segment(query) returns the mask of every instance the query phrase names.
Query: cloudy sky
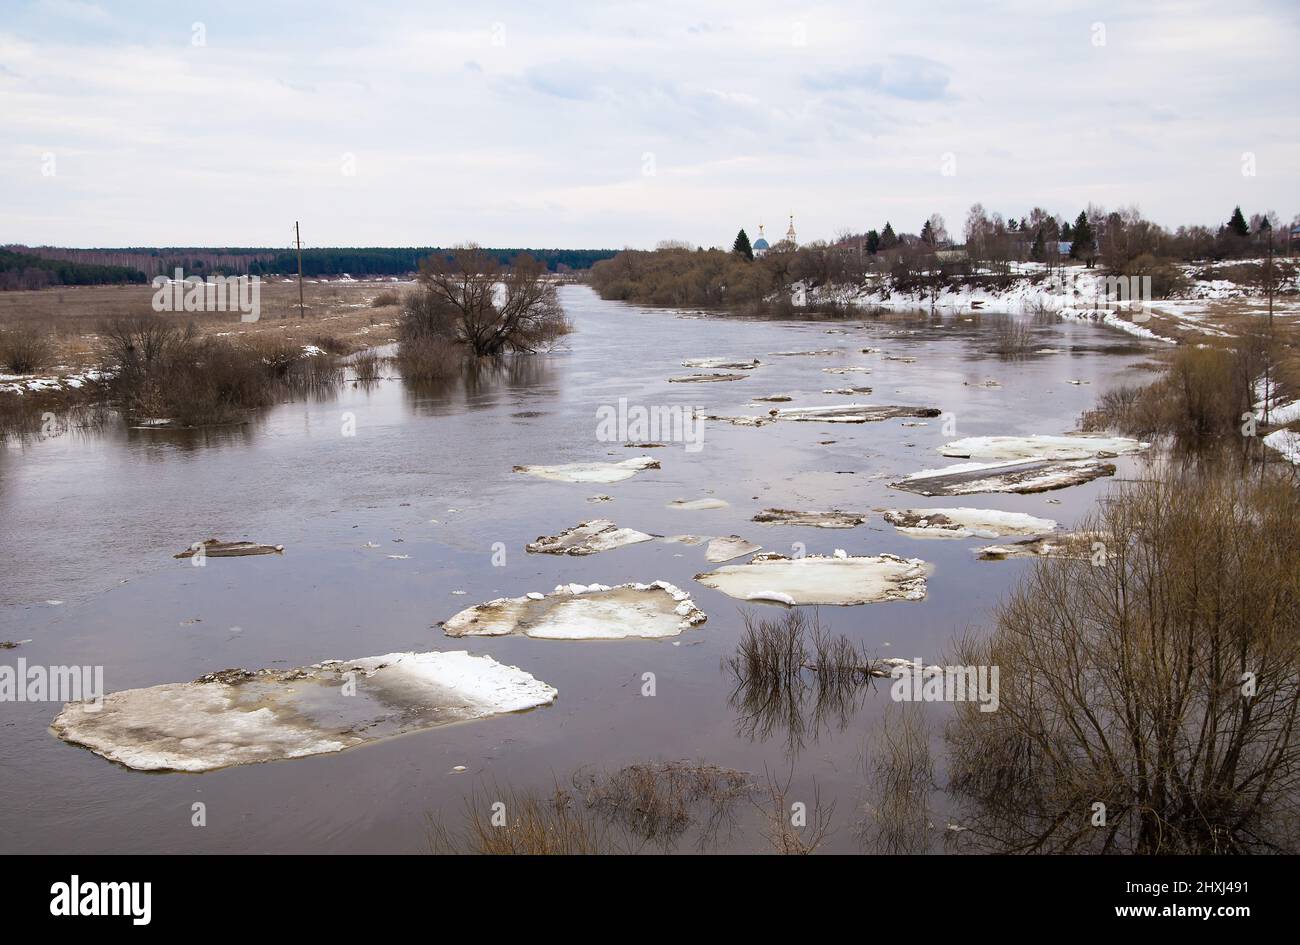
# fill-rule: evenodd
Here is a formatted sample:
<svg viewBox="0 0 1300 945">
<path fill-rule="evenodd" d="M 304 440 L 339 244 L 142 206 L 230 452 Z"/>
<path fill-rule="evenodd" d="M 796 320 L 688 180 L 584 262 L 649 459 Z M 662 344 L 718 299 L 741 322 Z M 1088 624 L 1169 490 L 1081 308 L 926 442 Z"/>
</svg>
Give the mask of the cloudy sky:
<svg viewBox="0 0 1300 945">
<path fill-rule="evenodd" d="M 884 225 L 914 232 L 931 212 L 941 212 L 956 232 L 971 202 L 1017 217 L 1037 204 L 1072 217 L 1089 201 L 1109 207 L 1134 204 L 1163 224 L 1222 222 L 1237 202 L 1248 213 L 1274 209 L 1285 221 L 1300 213 L 1300 130 L 1296 102 L 1300 5 L 1288 2 L 980 2 L 773 3 L 649 2 L 466 3 L 305 0 L 247 2 L 3 0 L 0 35 L 0 244 L 286 246 L 297 218 L 307 245 L 652 246 L 663 238 L 727 244 L 740 226 L 781 234 L 792 211 L 802 241 Z"/>
</svg>

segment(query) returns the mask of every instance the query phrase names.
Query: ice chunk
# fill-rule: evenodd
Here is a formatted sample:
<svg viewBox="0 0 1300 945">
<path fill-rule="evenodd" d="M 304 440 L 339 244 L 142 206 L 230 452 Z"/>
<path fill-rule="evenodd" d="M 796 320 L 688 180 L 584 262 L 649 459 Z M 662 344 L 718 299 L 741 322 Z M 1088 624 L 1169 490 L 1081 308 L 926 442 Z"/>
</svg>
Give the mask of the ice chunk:
<svg viewBox="0 0 1300 945">
<path fill-rule="evenodd" d="M 1076 460 L 1103 456 L 1108 457 L 1137 452 L 1147 449 L 1151 444 L 1131 438 L 1081 435 L 1047 435 L 970 437 L 950 442 L 939 448 L 939 452 L 948 457 L 996 460 L 1039 459 Z"/>
<path fill-rule="evenodd" d="M 578 555 L 585 555 L 617 548 L 626 545 L 653 540 L 653 536 L 630 528 L 621 528 L 610 520 L 596 519 L 580 523 L 553 536 L 541 536 L 524 547 L 527 552 Z"/>
<path fill-rule="evenodd" d="M 915 537 L 966 538 L 970 537 L 995 538 L 1010 535 L 1038 535 L 1055 530 L 1058 526 L 1055 521 L 1026 514 L 998 510 L 958 507 L 954 508 L 919 508 L 887 510 L 882 517 L 900 532 Z"/>
<path fill-rule="evenodd" d="M 890 487 L 929 496 L 950 496 L 992 492 L 1028 494 L 1063 488 L 1087 482 L 1100 477 L 1115 475 L 1116 466 L 1094 460 L 1070 461 L 1050 460 L 1013 461 L 959 464 L 944 468 L 922 470 L 890 483 Z"/>
<path fill-rule="evenodd" d="M 865 521 L 865 515 L 836 510 L 820 511 L 802 511 L 774 508 L 763 510 L 754 516 L 752 520 L 759 523 L 771 525 L 791 525 L 812 526 L 824 528 L 851 528 Z"/>
<path fill-rule="evenodd" d="M 775 599 L 772 595 L 784 595 L 790 599 L 781 602 L 793 604 L 851 605 L 894 600 L 922 600 L 926 593 L 926 582 L 929 566 L 921 559 L 908 559 L 889 554 L 871 556 L 819 555 L 791 558 L 777 554 L 760 554 L 745 564 L 724 566 L 714 571 L 696 575 L 696 581 L 742 600 Z"/>
<path fill-rule="evenodd" d="M 582 462 L 550 466 L 532 465 L 517 465 L 513 467 L 513 472 L 519 472 L 554 481 L 571 482 L 612 483 L 631 478 L 636 472 L 646 469 L 660 469 L 659 461 L 647 456 L 641 456 L 618 462 Z"/>
<path fill-rule="evenodd" d="M 721 537 L 716 537 L 710 540 L 704 557 L 710 562 L 719 563 L 756 552 L 761 550 L 762 546 L 735 535 Z"/>
<path fill-rule="evenodd" d="M 706 619 L 706 615 L 696 607 L 688 594 L 668 582 L 657 581 L 652 584 L 625 584 L 613 587 L 596 584 L 586 586 L 577 584 L 561 585 L 540 600 L 525 597 L 496 599 L 459 612 L 443 624 L 447 636 L 520 634 L 544 639 L 591 640 L 633 638 L 659 638 L 675 636 Z"/>
<path fill-rule="evenodd" d="M 91 703 L 67 703 L 50 727 L 58 737 L 137 770 L 199 771 L 339 751 L 375 740 L 498 714 L 525 710 L 553 702 L 558 692 L 517 667 L 462 651 L 390 654 L 349 661 L 332 660 L 292 670 L 224 670 L 188 683 L 173 683 L 109 694 L 98 709 Z"/>
</svg>

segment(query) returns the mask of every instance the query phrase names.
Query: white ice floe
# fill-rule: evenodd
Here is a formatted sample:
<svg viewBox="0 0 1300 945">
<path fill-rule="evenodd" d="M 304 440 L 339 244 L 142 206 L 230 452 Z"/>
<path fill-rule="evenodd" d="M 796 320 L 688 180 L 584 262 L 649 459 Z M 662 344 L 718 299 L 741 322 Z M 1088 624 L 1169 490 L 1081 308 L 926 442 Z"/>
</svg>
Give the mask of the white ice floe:
<svg viewBox="0 0 1300 945">
<path fill-rule="evenodd" d="M 847 605 L 896 600 L 922 600 L 925 596 L 928 565 L 920 559 L 908 559 L 889 554 L 870 556 L 850 556 L 838 550 L 834 556 L 814 555 L 792 558 L 777 554 L 761 554 L 744 564 L 726 566 L 695 576 L 700 583 L 742 600 L 774 600 L 793 605 L 817 604 Z"/>
<path fill-rule="evenodd" d="M 665 581 L 657 581 L 651 584 L 625 584 L 617 586 L 568 584 L 557 586 L 551 594 L 496 599 L 459 612 L 444 623 L 443 628 L 448 636 L 456 637 L 470 635 L 493 636 L 519 634 L 541 639 L 596 640 L 671 637 L 705 621 L 706 615 L 696 607 L 688 593 Z"/>
<path fill-rule="evenodd" d="M 202 541 L 194 543 L 184 551 L 174 554 L 173 558 L 210 557 L 223 557 L 276 554 L 284 552 L 284 545 L 274 545 L 248 541 L 225 542 L 215 538 Z"/>
<path fill-rule="evenodd" d="M 851 528 L 865 521 L 865 515 L 837 510 L 817 511 L 805 511 L 774 508 L 770 508 L 757 513 L 752 520 L 762 524 L 812 526 L 824 528 Z"/>
<path fill-rule="evenodd" d="M 705 555 L 706 560 L 712 563 L 719 563 L 756 552 L 762 549 L 761 545 L 751 542 L 737 535 L 724 536 L 710 539 Z"/>
<path fill-rule="evenodd" d="M 653 536 L 630 528 L 619 527 L 612 521 L 601 518 L 582 522 L 553 536 L 541 536 L 525 546 L 526 552 L 577 555 L 587 555 L 628 545 L 653 540 Z"/>
<path fill-rule="evenodd" d="M 901 533 L 920 538 L 996 538 L 1012 535 L 1038 535 L 1053 531 L 1059 526 L 1055 521 L 1022 513 L 963 507 L 945 508 L 915 508 L 887 510 L 882 517 Z"/>
<path fill-rule="evenodd" d="M 992 436 L 969 437 L 948 443 L 938 448 L 941 454 L 948 457 L 996 460 L 1029 459 L 1055 459 L 1066 460 L 1116 456 L 1146 450 L 1151 444 L 1130 438 L 1099 436 L 1084 434 L 1064 435 Z"/>
<path fill-rule="evenodd" d="M 757 359 L 731 359 L 720 357 L 686 359 L 681 362 L 684 367 L 702 369 L 741 370 L 750 370 L 757 367 L 760 363 Z"/>
<path fill-rule="evenodd" d="M 612 483 L 630 478 L 640 470 L 661 468 L 659 461 L 647 456 L 641 456 L 618 462 L 582 462 L 549 466 L 537 465 L 517 465 L 513 467 L 513 472 L 519 472 L 554 481 L 569 482 Z"/>
<path fill-rule="evenodd" d="M 715 510 L 729 508 L 729 503 L 721 499 L 709 497 L 690 500 L 679 499 L 668 503 L 666 507 L 672 509 L 690 511 Z"/>
<path fill-rule="evenodd" d="M 775 409 L 770 413 L 774 419 L 782 421 L 827 422 L 844 423 L 863 423 L 903 417 L 934 417 L 940 414 L 938 408 L 889 405 L 851 404 Z"/>
<path fill-rule="evenodd" d="M 890 487 L 929 496 L 951 496 L 990 492 L 1028 494 L 1072 486 L 1116 473 L 1116 466 L 1095 460 L 1040 460 L 1014 460 L 990 463 L 965 463 L 942 468 L 922 470 L 890 483 Z"/>
<path fill-rule="evenodd" d="M 188 683 L 173 683 L 109 694 L 99 708 L 88 702 L 66 704 L 50 727 L 61 739 L 87 748 L 108 759 L 139 770 L 198 771 L 340 751 L 368 742 L 457 722 L 534 708 L 554 701 L 558 691 L 516 667 L 500 664 L 490 657 L 455 651 L 391 654 L 348 661 L 331 660 L 292 670 L 224 670 Z"/>
</svg>

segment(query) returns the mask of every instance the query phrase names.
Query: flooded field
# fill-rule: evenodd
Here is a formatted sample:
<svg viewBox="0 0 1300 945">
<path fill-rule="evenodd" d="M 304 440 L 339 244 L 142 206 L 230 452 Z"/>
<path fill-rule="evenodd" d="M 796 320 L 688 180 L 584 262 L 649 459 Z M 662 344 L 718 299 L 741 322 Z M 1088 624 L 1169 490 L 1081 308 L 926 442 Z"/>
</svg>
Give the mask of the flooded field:
<svg viewBox="0 0 1300 945">
<path fill-rule="evenodd" d="M 391 379 L 269 409 L 244 426 L 188 431 L 110 429 L 0 448 L 0 640 L 29 641 L 0 655 L 2 663 L 102 666 L 108 692 L 188 681 L 225 668 L 280 670 L 404 651 L 466 650 L 524 670 L 559 693 L 539 708 L 384 738 L 340 752 L 192 773 L 144 773 L 111 762 L 50 733 L 58 703 L 6 703 L 0 716 L 0 846 L 7 852 L 424 851 L 430 814 L 456 823 L 466 807 L 508 790 L 550 791 L 583 770 L 608 772 L 643 762 L 700 761 L 787 783 L 786 802 L 819 800 L 832 829 L 823 849 L 857 851 L 874 734 L 893 711 L 888 679 L 862 687 L 834 711 L 803 719 L 794 705 L 758 707 L 737 697 L 730 669 L 748 613 L 773 620 L 789 612 L 780 603 L 743 601 L 694 579 L 723 565 L 706 542 L 638 540 L 592 554 L 527 553 L 524 546 L 596 518 L 652 536 L 738 537 L 780 555 L 894 556 L 925 561 L 925 597 L 817 608 L 820 624 L 876 657 L 941 661 L 954 637 L 986 627 L 993 607 L 1032 561 L 976 559 L 989 540 L 971 534 L 938 541 L 889 525 L 881 511 L 954 505 L 1026 514 L 1072 527 L 1107 491 L 1142 467 L 1140 455 L 1109 458 L 1117 473 L 1049 492 L 930 497 L 890 486 L 918 471 L 996 458 L 949 458 L 938 450 L 957 438 L 1068 433 L 1105 388 L 1139 379 L 1145 344 L 1093 324 L 1033 324 L 1037 354 L 999 359 L 991 319 L 966 314 L 835 321 L 750 321 L 606 303 L 584 286 L 564 286 L 560 297 L 576 329 L 556 353 L 525 357 L 433 389 Z M 478 603 L 576 585 L 659 582 L 684 590 L 708 619 L 662 639 L 553 639 L 520 634 L 447 636 L 439 623 Z M 698 407 L 702 414 L 736 419 L 846 404 L 934 408 L 941 417 L 905 413 L 863 423 L 828 422 L 818 413 L 758 424 L 704 420 L 701 437 L 632 448 L 601 435 L 598 417 L 633 406 Z M 658 463 L 611 481 L 560 481 L 513 467 L 625 462 L 645 455 Z M 210 558 L 201 568 L 173 555 L 211 537 L 284 545 L 284 554 Z M 752 520 L 765 510 L 857 512 L 864 523 L 841 529 Z M 746 804 L 719 849 L 763 850 L 761 813 Z M 943 797 L 935 798 L 935 849 L 942 849 Z M 950 707 L 922 706 L 938 729 Z M 206 827 L 192 825 L 194 803 L 206 805 Z"/>
</svg>

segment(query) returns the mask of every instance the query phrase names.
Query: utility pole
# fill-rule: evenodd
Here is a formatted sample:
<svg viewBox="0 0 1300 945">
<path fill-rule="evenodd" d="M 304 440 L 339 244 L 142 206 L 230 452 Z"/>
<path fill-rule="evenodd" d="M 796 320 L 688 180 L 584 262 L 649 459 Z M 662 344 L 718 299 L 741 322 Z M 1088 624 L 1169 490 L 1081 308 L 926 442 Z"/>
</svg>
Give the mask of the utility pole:
<svg viewBox="0 0 1300 945">
<path fill-rule="evenodd" d="M 300 308 L 300 319 L 305 318 L 305 312 L 303 298 L 303 284 L 302 261 L 301 244 L 299 226 L 298 221 L 295 221 L 295 240 L 297 249 L 298 271 L 298 281 Z"/>
</svg>

